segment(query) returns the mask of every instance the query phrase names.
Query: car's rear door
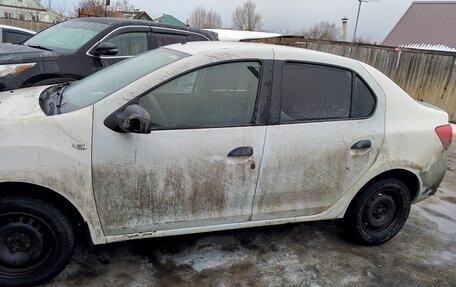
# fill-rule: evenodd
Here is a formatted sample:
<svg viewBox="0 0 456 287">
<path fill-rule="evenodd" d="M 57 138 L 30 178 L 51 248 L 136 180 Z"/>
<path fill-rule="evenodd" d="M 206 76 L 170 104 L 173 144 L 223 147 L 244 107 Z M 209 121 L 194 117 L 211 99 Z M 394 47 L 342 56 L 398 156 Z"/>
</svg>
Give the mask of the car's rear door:
<svg viewBox="0 0 456 287">
<path fill-rule="evenodd" d="M 249 59 L 206 66 L 176 78 L 159 87 L 152 90 L 139 97 L 137 103 L 149 112 L 154 125 L 151 134 L 116 133 L 102 123 L 112 110 L 102 102 L 95 104 L 93 139 L 93 177 L 95 197 L 100 218 L 106 235 L 113 236 L 131 233 L 174 229 L 249 221 L 262 157 L 266 129 L 264 116 L 267 112 L 265 103 L 269 96 L 270 66 L 262 61 Z M 272 48 L 268 57 L 272 58 Z"/>
<path fill-rule="evenodd" d="M 157 27 L 152 27 L 151 40 L 155 49 L 159 47 L 177 43 L 185 43 L 191 40 L 190 34 L 184 30 L 180 30 L 171 28 Z"/>
<path fill-rule="evenodd" d="M 276 65 L 275 83 L 270 120 L 272 125 L 268 126 L 263 157 L 263 162 L 253 209 L 252 220 L 274 218 L 282 218 L 320 214 L 329 208 L 366 172 L 376 159 L 383 142 L 384 134 L 384 94 L 376 87 L 377 95 L 367 82 L 377 85 L 366 71 L 359 69 L 360 74 L 348 68 L 308 62 L 277 61 Z M 286 58 L 280 51 L 276 51 L 276 56 Z"/>
</svg>

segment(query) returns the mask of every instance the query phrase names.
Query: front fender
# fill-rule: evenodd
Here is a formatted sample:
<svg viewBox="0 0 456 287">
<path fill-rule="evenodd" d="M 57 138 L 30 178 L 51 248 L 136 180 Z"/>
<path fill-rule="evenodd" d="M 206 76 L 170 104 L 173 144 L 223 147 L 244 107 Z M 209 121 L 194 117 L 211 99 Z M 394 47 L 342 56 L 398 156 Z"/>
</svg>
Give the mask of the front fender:
<svg viewBox="0 0 456 287">
<path fill-rule="evenodd" d="M 7 121 L 0 125 L 2 137 L 0 141 L 0 182 L 13 182 L 28 183 L 44 187 L 61 195 L 74 205 L 88 224 L 92 239 L 95 244 L 104 243 L 105 239 L 98 216 L 93 193 L 92 181 L 91 156 L 92 108 L 87 108 L 76 112 L 49 117 L 42 117 Z"/>
</svg>

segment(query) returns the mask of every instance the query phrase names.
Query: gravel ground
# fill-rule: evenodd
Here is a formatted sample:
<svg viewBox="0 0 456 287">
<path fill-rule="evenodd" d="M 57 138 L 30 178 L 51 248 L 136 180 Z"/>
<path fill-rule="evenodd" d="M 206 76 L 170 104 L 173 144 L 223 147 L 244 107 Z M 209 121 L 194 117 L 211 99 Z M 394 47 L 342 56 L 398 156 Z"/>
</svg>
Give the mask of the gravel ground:
<svg viewBox="0 0 456 287">
<path fill-rule="evenodd" d="M 340 224 L 336 221 L 315 222 L 244 230 L 134 241 L 95 247 L 78 246 L 71 262 L 61 274 L 45 287 L 64 287 L 89 286 L 100 287 L 121 286 L 125 287 L 162 286 L 456 286 L 456 142 L 450 151 L 448 172 L 436 196 L 413 206 L 409 219 L 402 231 L 392 240 L 382 246 L 372 247 L 357 246 L 347 242 L 341 236 Z"/>
</svg>

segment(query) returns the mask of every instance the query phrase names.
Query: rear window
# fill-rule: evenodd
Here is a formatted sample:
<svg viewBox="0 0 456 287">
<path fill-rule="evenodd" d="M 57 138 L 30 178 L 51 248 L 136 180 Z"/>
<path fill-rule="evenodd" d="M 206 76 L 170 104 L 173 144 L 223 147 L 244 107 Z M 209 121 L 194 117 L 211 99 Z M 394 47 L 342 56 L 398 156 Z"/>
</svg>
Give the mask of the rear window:
<svg viewBox="0 0 456 287">
<path fill-rule="evenodd" d="M 375 96 L 371 90 L 361 78 L 351 71 L 340 68 L 320 65 L 295 63 L 285 63 L 283 70 L 282 89 L 280 122 L 284 123 L 317 120 L 327 120 L 357 118 L 364 118 L 370 116 L 374 111 L 376 100 Z"/>
</svg>

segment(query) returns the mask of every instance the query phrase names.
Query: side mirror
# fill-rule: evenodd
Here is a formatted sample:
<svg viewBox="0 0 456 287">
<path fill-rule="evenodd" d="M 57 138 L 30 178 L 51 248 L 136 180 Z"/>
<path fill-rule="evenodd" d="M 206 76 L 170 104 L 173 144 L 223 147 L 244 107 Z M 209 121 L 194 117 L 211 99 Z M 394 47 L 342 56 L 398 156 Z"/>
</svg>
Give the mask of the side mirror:
<svg viewBox="0 0 456 287">
<path fill-rule="evenodd" d="M 97 46 L 96 47 L 94 53 L 95 56 L 103 56 L 101 55 L 109 56 L 113 56 L 118 54 L 118 47 L 111 43 L 107 42 L 102 42 Z"/>
<path fill-rule="evenodd" d="M 133 104 L 128 106 L 124 109 L 113 114 L 106 119 L 104 123 L 107 127 L 117 132 L 128 133 L 149 134 L 151 131 L 151 121 L 149 113 L 143 108 L 137 104 Z"/>
</svg>

